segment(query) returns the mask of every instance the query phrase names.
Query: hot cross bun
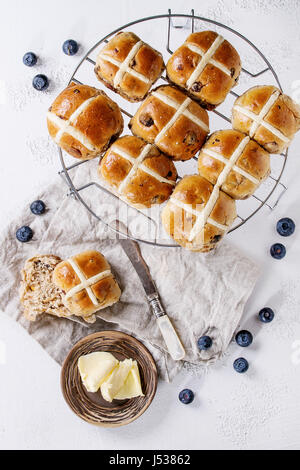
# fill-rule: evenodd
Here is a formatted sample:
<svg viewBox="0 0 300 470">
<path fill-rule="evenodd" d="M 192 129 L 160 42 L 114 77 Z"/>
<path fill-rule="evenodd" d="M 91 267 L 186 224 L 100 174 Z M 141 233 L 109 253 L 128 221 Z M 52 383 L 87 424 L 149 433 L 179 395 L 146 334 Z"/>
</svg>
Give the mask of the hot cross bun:
<svg viewBox="0 0 300 470">
<path fill-rule="evenodd" d="M 177 184 L 173 193 L 163 210 L 161 215 L 162 219 L 162 223 L 167 233 L 180 245 L 192 251 L 206 252 L 215 248 L 218 243 L 229 229 L 236 217 L 236 210 L 235 201 L 216 186 L 214 186 L 204 178 L 199 175 L 186 176 Z"/>
<path fill-rule="evenodd" d="M 247 134 L 255 140 L 269 152 L 277 154 L 283 152 L 289 145 L 294 135 L 300 129 L 300 106 L 294 102 L 290 97 L 284 94 L 276 86 L 255 86 L 247 91 L 237 98 L 234 104 L 232 112 L 232 124 L 233 128 Z"/>
<path fill-rule="evenodd" d="M 198 157 L 198 168 L 199 174 L 215 185 L 219 184 L 221 189 L 235 199 L 245 199 L 252 195 L 262 182 L 266 179 L 270 172 L 270 155 L 256 142 L 241 132 L 230 129 L 218 131 L 213 133 L 202 148 Z"/>
<path fill-rule="evenodd" d="M 119 197 L 135 207 L 140 208 L 148 208 L 155 204 L 159 204 L 168 199 L 174 189 L 177 173 L 175 166 L 171 159 L 165 155 L 155 146 L 147 143 L 138 137 L 132 136 L 125 136 L 120 138 L 108 149 L 101 162 L 99 168 L 99 175 L 116 193 Z"/>
<path fill-rule="evenodd" d="M 144 99 L 152 85 L 161 75 L 165 67 L 161 53 L 157 51 L 147 44 L 140 40 L 138 36 L 131 32 L 120 32 L 107 43 L 100 52 L 96 61 L 95 71 L 97 78 L 109 88 L 118 93 L 129 101 L 140 101 Z"/>
<path fill-rule="evenodd" d="M 169 80 L 187 91 L 191 96 L 200 101 L 201 105 L 208 109 L 212 109 L 223 102 L 231 88 L 237 83 L 241 68 L 241 63 L 239 55 L 233 46 L 226 40 L 215 32 L 211 31 L 202 31 L 190 34 L 182 46 L 179 47 L 171 56 L 167 64 L 167 76 Z"/>
<path fill-rule="evenodd" d="M 187 160 L 193 157 L 199 150 L 205 141 L 209 131 L 209 120 L 207 111 L 177 88 L 166 85 L 167 86 L 161 86 L 151 92 L 130 121 L 129 126 L 133 134 L 143 138 L 146 142 L 155 144 L 163 152 L 171 157 L 175 160 Z"/>
<path fill-rule="evenodd" d="M 60 262 L 55 268 L 53 274 L 53 280 L 54 284 L 65 292 L 63 300 L 67 308 L 75 315 L 87 318 L 91 321 L 94 320 L 94 313 L 104 308 L 111 306 L 119 300 L 121 292 L 119 286 L 114 278 L 109 264 L 104 256 L 99 252 L 91 250 L 73 256 L 67 260 Z"/>
<path fill-rule="evenodd" d="M 123 118 L 120 110 L 117 104 L 108 97 L 104 92 L 92 87 L 85 85 L 81 85 L 72 83 L 64 90 L 60 93 L 51 106 L 47 114 L 47 122 L 49 133 L 54 140 L 61 148 L 74 157 L 81 159 L 92 159 L 104 152 L 108 147 L 121 133 L 123 129 Z"/>
</svg>

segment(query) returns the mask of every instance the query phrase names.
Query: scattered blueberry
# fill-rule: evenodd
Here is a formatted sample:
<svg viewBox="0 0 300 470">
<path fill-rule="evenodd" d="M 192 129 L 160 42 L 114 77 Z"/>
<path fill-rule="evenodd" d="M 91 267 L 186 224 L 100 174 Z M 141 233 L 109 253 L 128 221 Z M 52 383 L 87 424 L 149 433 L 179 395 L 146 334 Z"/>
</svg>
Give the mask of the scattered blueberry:
<svg viewBox="0 0 300 470">
<path fill-rule="evenodd" d="M 37 56 L 32 52 L 27 52 L 23 57 L 23 63 L 27 66 L 31 67 L 35 65 L 37 62 Z"/>
<path fill-rule="evenodd" d="M 265 307 L 259 311 L 259 318 L 262 322 L 267 323 L 271 322 L 274 318 L 274 312 L 271 308 L 267 307 Z"/>
<path fill-rule="evenodd" d="M 179 394 L 179 400 L 184 404 L 190 404 L 194 399 L 194 394 L 192 390 L 188 389 L 183 389 Z"/>
<path fill-rule="evenodd" d="M 244 358 L 241 357 L 241 358 L 236 359 L 233 364 L 233 366 L 236 372 L 241 373 L 245 373 L 248 369 L 249 365 L 248 361 Z"/>
<path fill-rule="evenodd" d="M 17 230 L 16 234 L 16 238 L 21 242 L 27 242 L 31 240 L 33 236 L 33 232 L 32 229 L 28 226 L 23 226 Z"/>
<path fill-rule="evenodd" d="M 71 55 L 69 56 L 75 55 L 78 51 L 78 44 L 75 40 L 69 39 L 64 42 L 62 47 L 63 51 L 66 55 Z"/>
<path fill-rule="evenodd" d="M 286 254 L 286 250 L 285 246 L 280 243 L 276 243 L 271 246 L 270 251 L 271 256 L 276 259 L 282 259 Z"/>
<path fill-rule="evenodd" d="M 199 350 L 205 350 L 209 349 L 212 345 L 212 339 L 208 336 L 203 336 L 198 339 L 197 343 Z"/>
<path fill-rule="evenodd" d="M 45 90 L 48 88 L 49 84 L 48 78 L 45 75 L 41 74 L 37 74 L 33 79 L 32 84 L 35 89 L 41 91 Z"/>
<path fill-rule="evenodd" d="M 250 346 L 253 340 L 253 336 L 250 331 L 245 330 L 241 330 L 236 334 L 235 339 L 238 345 L 242 347 L 246 347 Z"/>
<path fill-rule="evenodd" d="M 289 236 L 293 234 L 295 230 L 295 224 L 293 220 L 289 218 L 281 218 L 277 223 L 276 227 L 278 234 L 285 237 Z"/>
<path fill-rule="evenodd" d="M 46 208 L 45 203 L 41 200 L 37 200 L 33 202 L 32 202 L 30 206 L 30 209 L 32 213 L 36 215 L 40 215 L 44 213 Z"/>
</svg>

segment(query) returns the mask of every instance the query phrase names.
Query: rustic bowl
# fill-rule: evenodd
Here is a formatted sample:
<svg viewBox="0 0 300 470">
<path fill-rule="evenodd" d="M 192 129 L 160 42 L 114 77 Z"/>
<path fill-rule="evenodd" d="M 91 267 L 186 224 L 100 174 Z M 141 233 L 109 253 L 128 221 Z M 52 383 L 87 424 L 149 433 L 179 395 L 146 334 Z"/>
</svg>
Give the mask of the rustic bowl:
<svg viewBox="0 0 300 470">
<path fill-rule="evenodd" d="M 157 371 L 155 363 L 150 353 L 142 343 L 133 337 L 118 331 L 100 331 L 84 338 L 74 345 L 63 363 L 61 374 L 61 386 L 64 398 L 69 406 L 75 414 L 84 420 L 90 423 L 105 427 L 115 427 L 124 425 L 133 421 L 143 414 L 151 403 L 156 392 L 157 384 Z M 117 359 L 122 360 L 126 358 L 131 358 L 136 360 L 138 364 L 143 392 L 145 396 L 124 400 L 114 400 L 110 403 L 104 400 L 101 395 L 100 391 L 95 393 L 87 392 L 82 382 L 77 364 L 80 356 L 96 351 L 106 351 L 112 353 Z"/>
</svg>

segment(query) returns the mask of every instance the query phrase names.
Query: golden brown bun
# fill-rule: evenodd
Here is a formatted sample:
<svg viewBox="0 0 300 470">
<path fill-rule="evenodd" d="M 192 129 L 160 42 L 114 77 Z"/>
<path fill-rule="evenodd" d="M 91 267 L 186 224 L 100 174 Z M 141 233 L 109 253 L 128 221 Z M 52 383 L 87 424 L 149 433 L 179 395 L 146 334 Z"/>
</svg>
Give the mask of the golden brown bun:
<svg viewBox="0 0 300 470">
<path fill-rule="evenodd" d="M 107 151 L 100 163 L 99 170 L 99 176 L 124 200 L 135 207 L 142 208 L 148 208 L 154 204 L 159 204 L 165 201 L 172 193 L 177 176 L 177 172 L 174 164 L 171 159 L 159 151 L 159 149 L 153 145 L 147 145 L 145 141 L 135 136 L 125 136 L 118 139 Z M 139 165 L 139 166 L 127 182 L 120 186 L 133 167 L 133 163 L 120 155 L 120 149 L 134 159 L 138 157 L 146 146 L 149 150 L 143 161 Z M 155 173 L 156 177 L 142 170 L 141 164 L 146 168 Z M 157 180 L 161 177 L 171 182 L 169 183 Z"/>
<path fill-rule="evenodd" d="M 203 229 L 196 233 L 195 237 L 191 240 L 190 238 L 196 219 L 209 202 L 214 188 L 212 184 L 199 175 L 186 176 L 177 184 L 172 196 L 162 211 L 162 223 L 167 233 L 180 245 L 192 251 L 206 252 L 212 250 L 221 239 L 232 224 L 236 217 L 236 210 L 235 201 L 229 196 L 221 191 L 218 192 L 216 201 L 212 208 L 204 219 Z M 184 208 L 176 206 L 176 201 L 188 205 L 189 210 L 197 211 L 198 215 L 189 212 Z M 223 228 L 213 225 L 213 222 L 225 227 Z"/>
<path fill-rule="evenodd" d="M 64 303 L 73 314 L 84 317 L 88 317 L 99 310 L 110 306 L 119 300 L 121 292 L 119 287 L 110 270 L 110 265 L 102 254 L 94 250 L 90 250 L 73 256 L 69 260 L 63 261 L 57 265 L 53 273 L 53 280 L 54 284 L 65 292 Z M 86 281 L 102 272 L 106 272 L 103 278 L 99 280 L 95 280 L 91 285 L 86 288 L 79 288 L 77 292 L 71 291 L 74 287 L 83 284 L 70 262 L 75 264 L 77 270 Z"/>
<path fill-rule="evenodd" d="M 143 138 L 146 142 L 155 143 L 160 150 L 171 157 L 175 160 L 187 160 L 193 157 L 202 146 L 209 131 L 209 119 L 207 111 L 202 108 L 199 104 L 191 99 L 185 110 L 186 115 L 181 113 L 168 130 L 155 141 L 156 138 L 174 116 L 178 107 L 188 99 L 184 93 L 177 88 L 166 85 L 167 86 L 161 86 L 151 92 L 146 99 L 141 105 L 131 120 L 129 126 L 133 134 Z M 162 99 L 174 103 L 177 108 L 163 102 Z M 203 124 L 199 126 L 199 119 Z M 192 122 L 191 116 L 196 122 Z M 163 96 L 161 100 L 158 95 Z M 186 117 L 187 113 L 191 117 Z"/>
<path fill-rule="evenodd" d="M 27 260 L 21 273 L 22 277 L 20 291 L 20 300 L 24 308 L 24 315 L 27 320 L 31 321 L 35 321 L 43 314 L 48 314 L 59 317 L 70 317 L 72 314 L 63 303 L 63 291 L 55 285 L 52 280 L 53 269 L 61 262 L 61 258 L 51 254 L 37 255 Z"/>
<path fill-rule="evenodd" d="M 212 109 L 224 101 L 228 93 L 237 82 L 241 69 L 241 63 L 239 55 L 233 46 L 225 39 L 216 50 L 211 59 L 221 64 L 220 67 L 225 67 L 225 71 L 220 69 L 210 62 L 204 67 L 190 84 L 189 80 L 204 54 L 208 51 L 218 36 L 217 32 L 209 31 L 203 31 L 190 34 L 183 45 L 178 48 L 172 55 L 167 64 L 167 76 L 170 81 L 183 88 L 192 96 L 208 109 Z M 195 48 L 203 51 L 201 56 L 195 49 Z M 194 50 L 189 49 L 189 44 Z"/>
<path fill-rule="evenodd" d="M 98 79 L 108 87 L 128 100 L 133 102 L 143 100 L 146 95 L 153 84 L 161 75 L 165 67 L 161 53 L 152 48 L 147 44 L 142 42 L 140 47 L 137 46 L 137 52 L 133 54 L 128 65 L 132 70 L 143 76 L 146 81 L 141 77 L 126 72 L 122 75 L 116 75 L 119 69 L 118 64 L 109 62 L 108 57 L 114 62 L 123 63 L 130 52 L 135 45 L 140 42 L 139 37 L 130 32 L 120 32 L 115 36 L 102 48 L 96 60 L 95 72 Z"/>
<path fill-rule="evenodd" d="M 85 85 L 81 85 L 72 83 L 64 90 L 60 93 L 51 106 L 47 115 L 47 122 L 49 134 L 63 150 L 75 157 L 81 159 L 91 159 L 99 155 L 108 148 L 109 144 L 117 138 L 121 133 L 123 129 L 123 118 L 120 110 L 117 104 L 110 99 L 104 92 L 92 87 Z M 57 132 L 69 119 L 73 115 L 72 121 L 62 134 Z M 72 114 L 81 106 L 84 107 L 77 117 Z"/>
<path fill-rule="evenodd" d="M 277 154 L 283 152 L 288 146 L 295 133 L 300 129 L 300 106 L 293 102 L 291 98 L 283 94 L 279 89 L 274 86 L 255 86 L 244 93 L 235 101 L 232 113 L 232 124 L 233 128 L 250 135 L 254 139 L 269 152 Z M 251 113 L 258 115 L 269 100 L 272 100 L 273 96 L 276 98 L 271 107 L 264 115 L 263 121 L 275 128 L 282 136 L 275 135 L 271 128 L 267 129 L 264 125 L 259 125 L 254 133 L 250 131 L 253 124 L 253 119 L 240 111 L 242 110 L 235 108 L 238 106 Z"/>
<path fill-rule="evenodd" d="M 257 143 L 253 140 L 246 137 L 242 132 L 231 130 L 223 130 L 215 132 L 211 135 L 201 150 L 198 159 L 198 166 L 199 174 L 215 185 L 220 174 L 223 170 L 225 166 L 225 162 L 219 160 L 215 157 L 208 154 L 213 151 L 228 161 L 244 138 L 249 140 L 229 173 L 225 181 L 220 187 L 223 191 L 235 199 L 245 199 L 252 195 L 262 182 L 266 179 L 270 172 L 270 155 Z M 235 170 L 234 168 L 240 169 L 243 174 Z"/>
</svg>

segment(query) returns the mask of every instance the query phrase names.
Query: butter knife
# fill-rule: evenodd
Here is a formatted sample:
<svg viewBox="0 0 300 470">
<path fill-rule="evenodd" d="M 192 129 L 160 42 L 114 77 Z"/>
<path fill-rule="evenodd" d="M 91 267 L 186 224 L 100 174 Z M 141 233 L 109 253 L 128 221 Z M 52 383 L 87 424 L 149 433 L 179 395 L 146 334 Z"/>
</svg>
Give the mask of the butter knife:
<svg viewBox="0 0 300 470">
<path fill-rule="evenodd" d="M 124 224 L 118 220 L 115 220 L 114 223 L 118 229 L 124 233 L 124 238 L 118 234 L 118 240 L 122 248 L 131 262 L 134 268 L 137 273 L 145 291 L 148 302 L 152 312 L 156 317 L 157 323 L 166 344 L 168 350 L 171 356 L 175 361 L 184 359 L 185 351 L 181 342 L 173 326 L 160 301 L 159 295 L 147 265 L 141 254 L 140 248 L 137 242 L 126 237 L 128 230 Z"/>
</svg>

